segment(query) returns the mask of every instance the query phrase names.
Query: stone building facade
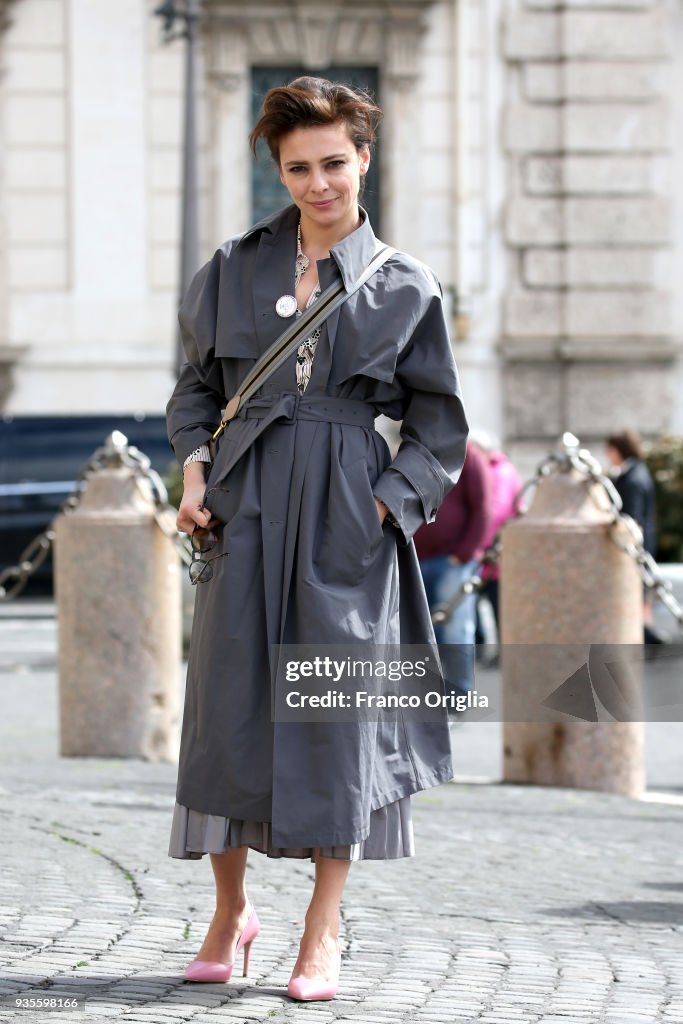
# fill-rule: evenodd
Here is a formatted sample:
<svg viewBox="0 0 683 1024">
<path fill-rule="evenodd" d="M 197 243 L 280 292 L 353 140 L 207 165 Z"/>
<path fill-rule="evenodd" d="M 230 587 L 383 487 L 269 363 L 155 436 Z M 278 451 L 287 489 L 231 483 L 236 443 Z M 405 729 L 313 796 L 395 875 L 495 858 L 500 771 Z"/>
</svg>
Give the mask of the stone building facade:
<svg viewBox="0 0 683 1024">
<path fill-rule="evenodd" d="M 529 468 L 567 428 L 591 444 L 615 426 L 636 425 L 648 436 L 683 428 L 680 406 L 682 301 L 675 287 L 683 251 L 678 184 L 682 143 L 673 127 L 680 119 L 683 26 L 680 0 L 386 0 L 378 3 L 204 0 L 200 80 L 200 187 L 202 254 L 206 258 L 224 238 L 250 224 L 252 167 L 248 149 L 254 69 L 297 68 L 324 75 L 339 66 L 375 69 L 385 116 L 378 155 L 381 181 L 381 236 L 432 264 L 441 279 L 452 310 L 454 344 L 472 424 L 499 432 L 523 468 Z M 0 0 L 4 28 L 0 40 L 0 398 L 4 412 L 162 411 L 172 386 L 178 268 L 183 42 L 162 43 L 154 0 L 119 0 L 112 6 L 85 0 Z"/>
<path fill-rule="evenodd" d="M 679 145 L 673 127 L 680 122 L 680 78 L 682 5 L 651 0 L 603 0 L 599 2 L 529 0 L 506 10 L 499 37 L 508 86 L 502 121 L 502 143 L 508 164 L 505 209 L 501 222 L 508 267 L 500 350 L 506 434 L 519 450 L 534 450 L 540 440 L 568 428 L 590 443 L 621 424 L 638 428 L 647 436 L 683 428 L 680 406 L 680 301 L 675 289 L 681 259 Z"/>
</svg>

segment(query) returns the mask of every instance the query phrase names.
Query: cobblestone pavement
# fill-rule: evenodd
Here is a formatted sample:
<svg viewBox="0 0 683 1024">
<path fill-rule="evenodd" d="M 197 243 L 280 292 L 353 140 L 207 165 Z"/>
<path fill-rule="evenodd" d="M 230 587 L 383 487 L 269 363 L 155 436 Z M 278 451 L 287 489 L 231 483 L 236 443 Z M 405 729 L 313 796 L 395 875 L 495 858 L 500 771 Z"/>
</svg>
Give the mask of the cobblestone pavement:
<svg viewBox="0 0 683 1024">
<path fill-rule="evenodd" d="M 491 1024 L 553 1024 L 683 1022 L 683 806 L 676 794 L 659 794 L 659 803 L 581 791 L 460 781 L 425 792 L 413 800 L 417 856 L 403 861 L 353 864 L 344 900 L 342 977 L 335 1001 L 298 1005 L 284 993 L 294 961 L 313 874 L 311 862 L 276 860 L 250 854 L 248 886 L 263 925 L 252 952 L 249 978 L 213 985 L 183 983 L 182 968 L 194 957 L 213 912 L 213 885 L 209 861 L 175 861 L 166 854 L 175 781 L 175 766 L 126 761 L 58 758 L 56 731 L 56 683 L 48 620 L 29 623 L 0 618 L 0 642 L 3 646 L 0 801 L 2 848 L 0 879 L 0 1019 L 41 1021 L 114 1019 L 159 1024 L 189 1020 L 196 1024 L 246 1021 L 374 1024 L 476 1022 Z M 79 998 L 80 1011 L 14 1010 L 16 997 Z M 456 760 L 470 742 L 467 722 L 452 729 Z M 479 743 L 486 725 L 472 726 Z"/>
</svg>

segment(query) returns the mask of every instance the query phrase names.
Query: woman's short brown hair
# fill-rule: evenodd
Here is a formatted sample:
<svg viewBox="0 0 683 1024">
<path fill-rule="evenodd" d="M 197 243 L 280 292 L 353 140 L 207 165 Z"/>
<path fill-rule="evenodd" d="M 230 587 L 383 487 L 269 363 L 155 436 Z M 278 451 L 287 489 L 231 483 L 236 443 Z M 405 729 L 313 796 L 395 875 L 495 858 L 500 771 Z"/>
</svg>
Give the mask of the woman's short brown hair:
<svg viewBox="0 0 683 1024">
<path fill-rule="evenodd" d="M 382 111 L 365 92 L 352 88 L 347 85 L 311 76 L 300 76 L 285 86 L 271 88 L 266 94 L 263 103 L 263 113 L 250 135 L 251 150 L 256 154 L 256 146 L 260 137 L 264 139 L 276 164 L 279 164 L 279 147 L 281 138 L 296 128 L 331 125 L 342 122 L 347 125 L 350 137 L 357 150 L 372 146 L 376 136 L 376 129 L 382 118 Z"/>
</svg>

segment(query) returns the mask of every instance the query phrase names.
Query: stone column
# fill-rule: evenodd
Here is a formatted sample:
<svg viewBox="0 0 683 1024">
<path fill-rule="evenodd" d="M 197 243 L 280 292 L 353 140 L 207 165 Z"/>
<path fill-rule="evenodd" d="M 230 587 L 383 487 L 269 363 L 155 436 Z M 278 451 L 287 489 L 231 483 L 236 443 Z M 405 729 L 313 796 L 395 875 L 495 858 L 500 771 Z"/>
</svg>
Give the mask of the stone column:
<svg viewBox="0 0 683 1024">
<path fill-rule="evenodd" d="M 548 440 L 569 429 L 591 443 L 615 427 L 631 425 L 652 436 L 667 428 L 673 412 L 672 373 L 675 351 L 671 311 L 671 283 L 667 262 L 673 199 L 665 180 L 673 136 L 668 102 L 669 82 L 668 6 L 658 0 L 614 0 L 601 7 L 574 0 L 551 4 L 542 0 L 528 0 L 508 8 L 503 27 L 503 51 L 508 70 L 508 98 L 504 118 L 504 146 L 509 158 L 509 193 L 504 219 L 510 274 L 505 310 L 503 346 L 506 432 L 518 457 L 546 448 Z"/>
<path fill-rule="evenodd" d="M 418 40 L 424 31 L 423 12 L 418 5 L 391 8 L 393 17 L 387 20 L 386 52 L 382 71 L 381 89 L 385 114 L 385 130 L 382 160 L 384 235 L 395 247 L 415 250 L 415 239 L 419 237 L 419 221 L 420 205 L 414 194 L 416 170 L 420 164 L 419 99 L 415 90 L 419 69 L 417 61 L 419 51 Z"/>
<path fill-rule="evenodd" d="M 634 561 L 608 537 L 609 513 L 603 490 L 572 470 L 541 480 L 528 513 L 504 526 L 501 568 L 501 660 L 503 676 L 504 781 L 594 789 L 639 797 L 644 789 L 643 738 L 638 655 L 642 641 L 642 585 Z M 626 663 L 616 682 L 605 674 L 605 661 Z"/>
<path fill-rule="evenodd" d="M 140 303 L 147 290 L 146 242 L 147 210 L 145 152 L 146 78 L 141 42 L 144 38 L 148 13 L 138 0 L 117 0 L 115 16 L 105 17 L 101 7 L 87 0 L 71 0 L 69 18 L 71 61 L 70 123 L 73 194 L 72 224 L 74 289 L 91 307 L 91 315 L 103 314 L 102 299 L 114 307 L 133 298 Z M 94 332 L 85 328 L 83 341 L 91 339 Z"/>
<path fill-rule="evenodd" d="M 249 104 L 250 88 L 249 64 L 246 33 L 244 24 L 229 22 L 207 23 L 210 36 L 207 40 L 208 56 L 207 76 L 209 89 L 208 102 L 212 144 L 213 148 L 209 184 L 211 199 L 213 237 L 211 241 L 213 250 L 231 235 L 249 228 L 251 221 L 250 169 L 251 165 L 248 137 L 251 128 Z"/>
<path fill-rule="evenodd" d="M 181 636 L 180 562 L 172 540 L 155 523 L 151 493 L 140 492 L 129 467 L 113 464 L 92 474 L 77 509 L 55 520 L 55 592 L 57 609 L 60 728 L 60 755 L 65 756 L 123 757 L 175 761 L 178 755 Z"/>
</svg>

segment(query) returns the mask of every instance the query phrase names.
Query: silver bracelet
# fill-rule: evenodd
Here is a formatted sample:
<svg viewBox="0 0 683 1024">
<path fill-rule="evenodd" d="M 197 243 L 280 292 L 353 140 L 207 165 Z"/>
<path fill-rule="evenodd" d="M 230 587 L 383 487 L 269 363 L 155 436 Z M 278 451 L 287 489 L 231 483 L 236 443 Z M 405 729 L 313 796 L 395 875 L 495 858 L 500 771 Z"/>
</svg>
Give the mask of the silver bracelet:
<svg viewBox="0 0 683 1024">
<path fill-rule="evenodd" d="M 202 444 L 189 455 L 183 462 L 183 472 L 184 472 L 189 463 L 196 461 L 208 462 L 212 461 L 209 450 L 208 445 Z"/>
</svg>

